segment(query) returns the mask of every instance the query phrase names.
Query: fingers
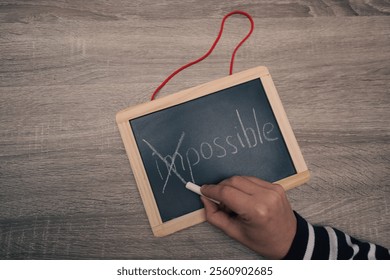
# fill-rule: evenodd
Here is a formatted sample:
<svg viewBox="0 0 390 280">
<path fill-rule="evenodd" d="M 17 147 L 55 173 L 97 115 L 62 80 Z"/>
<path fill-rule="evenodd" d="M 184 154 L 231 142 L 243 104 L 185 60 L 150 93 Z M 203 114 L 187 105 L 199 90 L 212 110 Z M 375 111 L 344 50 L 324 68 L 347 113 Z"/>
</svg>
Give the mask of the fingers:
<svg viewBox="0 0 390 280">
<path fill-rule="evenodd" d="M 287 252 L 295 235 L 296 229 L 296 220 L 284 190 L 280 185 L 273 184 L 254 177 L 247 177 L 236 176 L 227 179 L 216 185 L 203 185 L 200 192 L 205 196 L 201 198 L 205 206 L 205 211 L 208 222 L 221 229 L 228 235 L 250 248 L 263 255 L 270 258 L 282 258 Z M 226 209 L 229 209 L 235 212 L 236 216 L 231 216 Z M 213 199 L 220 202 L 219 206 L 208 199 L 206 197 Z"/>
<path fill-rule="evenodd" d="M 221 182 L 217 185 L 205 185 L 200 189 L 203 195 L 213 200 L 221 202 L 221 204 L 216 209 L 221 210 L 229 215 L 232 211 L 240 217 L 242 221 L 249 221 L 253 215 L 253 211 L 258 211 L 259 207 L 262 209 L 267 209 L 274 206 L 277 202 L 287 200 L 284 189 L 280 185 L 276 185 L 254 177 L 250 177 L 234 176 Z"/>
<path fill-rule="evenodd" d="M 239 223 L 233 218 L 232 218 L 226 213 L 218 208 L 218 205 L 214 203 L 205 197 L 201 197 L 202 202 L 204 203 L 207 221 L 211 224 L 222 230 L 231 237 L 239 240 L 242 234 L 241 232 Z"/>
<path fill-rule="evenodd" d="M 238 214 L 240 214 L 243 206 L 246 206 L 248 201 L 252 195 L 256 194 L 261 196 L 265 198 L 269 195 L 270 190 L 279 192 L 279 187 L 263 180 L 254 177 L 234 176 L 233 177 L 226 179 L 222 181 L 217 185 L 207 185 L 203 186 L 201 190 L 202 194 L 213 199 L 221 202 L 227 206 Z"/>
<path fill-rule="evenodd" d="M 220 182 L 218 185 L 224 185 L 233 187 L 245 193 L 250 195 L 254 193 L 258 190 L 258 186 L 253 182 L 242 176 L 234 176 L 229 178 L 228 178 Z"/>
<path fill-rule="evenodd" d="M 218 184 L 220 185 L 206 185 L 202 186 L 201 191 L 203 195 L 212 199 L 219 201 L 231 210 L 239 215 L 244 215 L 248 212 L 247 208 L 250 203 L 251 196 L 246 193 L 239 190 L 231 186 L 224 185 Z"/>
<path fill-rule="evenodd" d="M 285 196 L 285 190 L 282 186 L 278 184 L 274 184 L 263 180 L 255 177 L 252 177 L 248 176 L 246 178 L 255 184 L 266 189 L 276 192 L 283 197 Z"/>
<path fill-rule="evenodd" d="M 203 203 L 205 207 L 206 213 L 206 217 L 207 215 L 212 216 L 215 212 L 219 211 L 218 206 L 217 204 L 209 200 L 207 197 L 201 196 L 201 200 Z"/>
</svg>

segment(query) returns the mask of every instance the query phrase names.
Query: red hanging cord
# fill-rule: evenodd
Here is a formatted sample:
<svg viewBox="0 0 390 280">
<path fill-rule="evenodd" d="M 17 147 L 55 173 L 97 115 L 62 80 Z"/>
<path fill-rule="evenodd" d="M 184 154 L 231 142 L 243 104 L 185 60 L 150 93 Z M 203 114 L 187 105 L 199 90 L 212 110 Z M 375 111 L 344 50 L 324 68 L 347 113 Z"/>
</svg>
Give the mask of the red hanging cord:
<svg viewBox="0 0 390 280">
<path fill-rule="evenodd" d="M 209 50 L 202 56 L 199 58 L 195 60 L 184 65 L 178 69 L 176 70 L 170 75 L 158 86 L 154 92 L 151 97 L 151 100 L 155 100 L 154 99 L 156 95 L 168 82 L 170 80 L 177 74 L 183 70 L 201 61 L 210 55 L 214 49 L 221 37 L 226 19 L 230 16 L 234 14 L 240 14 L 246 16 L 249 20 L 251 24 L 250 30 L 248 33 L 241 41 L 236 47 L 233 52 L 231 57 L 229 75 L 231 75 L 233 71 L 233 66 L 235 55 L 237 51 L 245 41 L 246 41 L 253 31 L 254 27 L 254 22 L 251 16 L 247 13 L 242 11 L 237 10 L 231 12 L 227 14 L 223 17 L 219 33 L 216 39 Z"/>
</svg>

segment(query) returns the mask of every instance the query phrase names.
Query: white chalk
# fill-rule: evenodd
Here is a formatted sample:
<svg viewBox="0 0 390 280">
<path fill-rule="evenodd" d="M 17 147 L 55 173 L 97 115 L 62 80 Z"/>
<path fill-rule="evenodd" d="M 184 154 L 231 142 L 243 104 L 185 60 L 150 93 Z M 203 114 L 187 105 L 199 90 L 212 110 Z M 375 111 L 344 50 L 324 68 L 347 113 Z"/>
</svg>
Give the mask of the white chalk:
<svg viewBox="0 0 390 280">
<path fill-rule="evenodd" d="M 186 186 L 187 189 L 199 195 L 203 196 L 212 201 L 215 203 L 219 204 L 221 203 L 213 199 L 207 197 L 202 194 L 200 190 L 201 188 L 201 187 L 191 182 L 187 182 L 185 186 Z"/>
<path fill-rule="evenodd" d="M 200 192 L 201 187 L 191 182 L 187 182 L 185 186 L 186 186 L 186 188 L 198 194 L 198 195 L 202 195 L 201 190 Z"/>
</svg>

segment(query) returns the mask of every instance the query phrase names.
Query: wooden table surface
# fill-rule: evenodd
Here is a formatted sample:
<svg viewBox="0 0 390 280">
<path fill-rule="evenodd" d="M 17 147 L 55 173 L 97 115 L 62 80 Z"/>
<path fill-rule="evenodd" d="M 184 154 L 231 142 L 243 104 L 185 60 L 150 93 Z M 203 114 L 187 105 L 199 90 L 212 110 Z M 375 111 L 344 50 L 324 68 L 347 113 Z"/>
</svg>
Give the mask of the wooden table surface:
<svg viewBox="0 0 390 280">
<path fill-rule="evenodd" d="M 0 1 L 0 259 L 255 259 L 260 257 L 205 222 L 164 238 L 153 237 L 115 121 L 115 114 L 126 107 L 148 101 L 153 91 L 173 70 L 205 53 L 217 35 L 222 17 L 232 10 L 239 9 L 249 12 L 255 19 L 255 32 L 237 53 L 234 72 L 261 65 L 268 66 L 312 176 L 310 182 L 287 192 L 293 208 L 312 223 L 334 226 L 358 238 L 390 247 L 389 126 L 390 113 L 390 5 L 388 1 L 312 1 L 298 0 L 276 1 L 201 1 L 125 1 L 103 0 L 47 1 L 43 0 L 29 1 Z M 228 75 L 231 51 L 249 28 L 248 22 L 243 16 L 235 16 L 227 21 L 224 34 L 214 53 L 206 60 L 180 73 L 164 88 L 159 97 Z"/>
</svg>

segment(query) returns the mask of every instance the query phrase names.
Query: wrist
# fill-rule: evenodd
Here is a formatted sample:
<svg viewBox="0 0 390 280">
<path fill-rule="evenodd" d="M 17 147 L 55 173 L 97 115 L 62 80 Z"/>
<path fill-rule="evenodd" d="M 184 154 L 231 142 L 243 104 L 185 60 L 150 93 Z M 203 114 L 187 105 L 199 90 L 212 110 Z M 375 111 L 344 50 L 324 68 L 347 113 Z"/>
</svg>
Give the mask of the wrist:
<svg viewBox="0 0 390 280">
<path fill-rule="evenodd" d="M 275 251 L 275 253 L 273 257 L 272 255 L 272 259 L 283 259 L 289 252 L 290 248 L 291 248 L 296 235 L 297 229 L 297 220 L 296 216 L 292 213 L 292 219 L 290 220 L 290 224 L 287 228 L 286 232 L 283 233 L 283 238 L 279 243 L 279 249 Z"/>
<path fill-rule="evenodd" d="M 308 239 L 308 228 L 307 221 L 303 218 L 296 212 L 294 210 L 294 214 L 296 219 L 296 229 L 294 237 L 289 248 L 286 253 L 282 258 L 282 259 L 291 260 L 302 260 L 304 256 Z"/>
</svg>

